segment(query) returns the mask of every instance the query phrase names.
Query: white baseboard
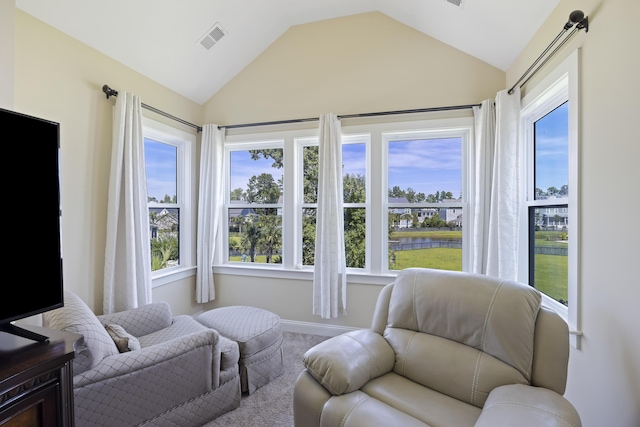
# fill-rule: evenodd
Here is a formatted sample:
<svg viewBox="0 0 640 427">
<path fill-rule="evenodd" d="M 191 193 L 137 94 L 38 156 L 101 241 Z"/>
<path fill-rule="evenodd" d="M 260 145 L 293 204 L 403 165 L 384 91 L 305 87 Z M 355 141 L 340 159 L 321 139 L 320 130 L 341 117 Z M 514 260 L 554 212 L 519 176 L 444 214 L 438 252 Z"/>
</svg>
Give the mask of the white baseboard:
<svg viewBox="0 0 640 427">
<path fill-rule="evenodd" d="M 282 331 L 310 334 L 324 336 L 336 336 L 351 331 L 361 329 L 361 328 L 350 327 L 335 325 L 330 325 L 308 322 L 297 321 L 282 319 L 281 322 Z"/>
</svg>

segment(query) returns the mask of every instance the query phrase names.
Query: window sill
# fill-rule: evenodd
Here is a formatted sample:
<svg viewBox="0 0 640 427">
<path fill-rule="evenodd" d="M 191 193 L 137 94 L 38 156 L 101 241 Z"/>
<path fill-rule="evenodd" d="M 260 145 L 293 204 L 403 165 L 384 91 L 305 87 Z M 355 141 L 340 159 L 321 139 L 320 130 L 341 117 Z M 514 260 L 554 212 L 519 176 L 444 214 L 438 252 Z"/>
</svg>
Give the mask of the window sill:
<svg viewBox="0 0 640 427">
<path fill-rule="evenodd" d="M 259 264 L 247 265 L 246 264 L 240 265 L 227 264 L 214 266 L 214 274 L 236 275 L 254 277 L 263 277 L 300 280 L 313 281 L 313 268 L 304 268 L 292 270 L 277 267 L 273 268 Z M 360 272 L 353 272 L 347 271 L 347 283 L 353 283 L 379 285 L 385 285 L 394 281 L 396 273 L 382 274 L 376 274 Z"/>
<path fill-rule="evenodd" d="M 195 265 L 190 267 L 178 267 L 170 268 L 154 272 L 152 272 L 152 288 L 162 286 L 172 282 L 186 278 L 192 276 L 196 275 L 196 269 Z"/>
</svg>

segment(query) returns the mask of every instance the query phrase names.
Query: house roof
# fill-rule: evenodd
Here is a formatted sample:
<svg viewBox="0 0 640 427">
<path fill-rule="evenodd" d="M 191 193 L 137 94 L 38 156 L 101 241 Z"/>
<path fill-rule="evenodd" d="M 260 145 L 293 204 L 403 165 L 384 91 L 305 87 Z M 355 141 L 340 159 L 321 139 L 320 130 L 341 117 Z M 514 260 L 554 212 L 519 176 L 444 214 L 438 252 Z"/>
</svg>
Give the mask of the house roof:
<svg viewBox="0 0 640 427">
<path fill-rule="evenodd" d="M 241 1 L 205 0 L 174 1 L 140 0 L 111 0 L 107 2 L 78 0 L 35 1 L 31 0 L 16 0 L 16 7 L 136 71 L 195 102 L 202 105 L 290 27 L 312 22 L 367 12 L 380 12 L 504 71 L 510 66 L 540 26 L 558 4 L 559 0 L 323 0 L 245 0 Z"/>
</svg>

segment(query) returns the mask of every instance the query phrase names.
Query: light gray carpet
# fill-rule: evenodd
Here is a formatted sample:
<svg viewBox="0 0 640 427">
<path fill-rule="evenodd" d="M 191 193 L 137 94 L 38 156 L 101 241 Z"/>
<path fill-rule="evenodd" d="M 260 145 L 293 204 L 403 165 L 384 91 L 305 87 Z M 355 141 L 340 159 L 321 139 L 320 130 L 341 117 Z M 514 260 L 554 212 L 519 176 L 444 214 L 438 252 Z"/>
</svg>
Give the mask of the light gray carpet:
<svg viewBox="0 0 640 427">
<path fill-rule="evenodd" d="M 244 427 L 293 427 L 293 388 L 295 380 L 303 369 L 302 357 L 306 350 L 329 337 L 288 332 L 283 332 L 284 371 L 283 375 L 260 388 L 250 395 L 242 395 L 240 407 L 221 416 L 203 426 L 204 427 L 227 427 L 231 426 Z"/>
</svg>

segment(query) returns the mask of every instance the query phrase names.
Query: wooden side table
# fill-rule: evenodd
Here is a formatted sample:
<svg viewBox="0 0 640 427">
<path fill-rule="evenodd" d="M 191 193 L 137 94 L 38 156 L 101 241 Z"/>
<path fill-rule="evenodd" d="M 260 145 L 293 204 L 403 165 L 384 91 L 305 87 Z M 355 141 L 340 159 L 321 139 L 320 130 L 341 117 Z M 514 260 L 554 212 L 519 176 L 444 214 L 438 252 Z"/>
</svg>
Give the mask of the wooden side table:
<svg viewBox="0 0 640 427">
<path fill-rule="evenodd" d="M 0 426 L 5 427 L 23 426 L 25 427 L 74 426 L 73 399 L 73 368 L 74 348 L 77 342 L 82 339 L 82 335 L 31 325 L 21 327 L 49 337 L 49 342 L 31 341 L 4 333 L 0 333 Z"/>
</svg>

